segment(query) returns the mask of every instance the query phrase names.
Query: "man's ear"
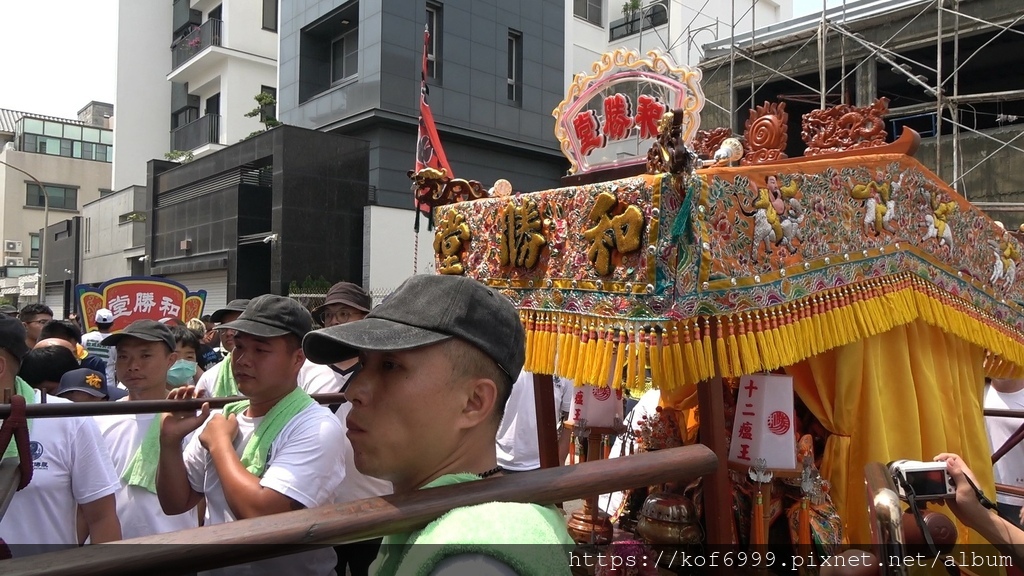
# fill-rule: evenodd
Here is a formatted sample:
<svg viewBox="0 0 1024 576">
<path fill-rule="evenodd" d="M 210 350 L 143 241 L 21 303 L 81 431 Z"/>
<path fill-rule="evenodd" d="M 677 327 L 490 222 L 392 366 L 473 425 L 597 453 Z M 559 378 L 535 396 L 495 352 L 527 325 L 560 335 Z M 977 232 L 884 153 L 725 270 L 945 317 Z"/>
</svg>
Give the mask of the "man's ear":
<svg viewBox="0 0 1024 576">
<path fill-rule="evenodd" d="M 462 417 L 466 428 L 474 427 L 491 418 L 494 413 L 498 395 L 497 384 L 486 378 L 476 378 L 465 383 L 466 389 L 466 401 L 462 411 Z"/>
<path fill-rule="evenodd" d="M 173 366 L 176 361 L 180 359 L 180 358 L 179 354 L 175 351 L 169 354 L 168 359 L 168 368 L 169 370 L 171 366 Z"/>
</svg>

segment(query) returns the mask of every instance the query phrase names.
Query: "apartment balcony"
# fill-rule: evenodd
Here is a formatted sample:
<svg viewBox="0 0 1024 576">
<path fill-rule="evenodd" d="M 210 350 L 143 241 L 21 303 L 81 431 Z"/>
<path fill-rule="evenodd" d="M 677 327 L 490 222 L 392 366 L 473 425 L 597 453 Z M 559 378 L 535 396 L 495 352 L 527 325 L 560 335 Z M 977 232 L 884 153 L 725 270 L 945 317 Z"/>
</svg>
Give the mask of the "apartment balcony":
<svg viewBox="0 0 1024 576">
<path fill-rule="evenodd" d="M 172 71 L 176 70 L 183 65 L 211 46 L 221 46 L 221 37 L 222 21 L 218 19 L 210 19 L 172 45 Z"/>
<path fill-rule="evenodd" d="M 220 116 L 216 114 L 207 114 L 194 121 L 171 131 L 171 150 L 187 152 L 195 152 L 202 148 L 204 150 L 220 146 Z"/>
</svg>

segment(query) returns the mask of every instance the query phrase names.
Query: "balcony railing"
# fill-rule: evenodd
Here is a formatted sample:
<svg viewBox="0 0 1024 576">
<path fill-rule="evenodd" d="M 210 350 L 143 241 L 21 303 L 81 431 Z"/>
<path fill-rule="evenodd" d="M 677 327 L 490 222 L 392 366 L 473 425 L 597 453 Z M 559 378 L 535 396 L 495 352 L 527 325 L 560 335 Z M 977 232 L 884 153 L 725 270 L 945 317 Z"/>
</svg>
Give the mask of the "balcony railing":
<svg viewBox="0 0 1024 576">
<path fill-rule="evenodd" d="M 210 19 L 172 45 L 172 69 L 176 69 L 208 47 L 221 45 L 221 29 L 222 21 L 218 19 Z"/>
<path fill-rule="evenodd" d="M 614 41 L 638 33 L 642 30 L 648 30 L 668 23 L 668 13 L 666 3 L 660 1 L 644 6 L 623 18 L 611 22 L 609 28 L 609 41 Z"/>
<path fill-rule="evenodd" d="M 220 116 L 216 114 L 207 114 L 199 119 L 171 131 L 171 150 L 190 151 L 206 144 L 219 143 L 219 122 Z"/>
</svg>

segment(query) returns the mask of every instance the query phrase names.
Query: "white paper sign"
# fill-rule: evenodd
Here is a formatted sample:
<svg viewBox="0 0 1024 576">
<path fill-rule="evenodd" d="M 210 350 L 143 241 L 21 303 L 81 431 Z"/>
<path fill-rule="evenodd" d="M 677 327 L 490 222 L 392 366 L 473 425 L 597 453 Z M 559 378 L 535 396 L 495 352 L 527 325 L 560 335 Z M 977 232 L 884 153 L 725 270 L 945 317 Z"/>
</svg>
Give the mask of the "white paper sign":
<svg viewBox="0 0 1024 576">
<path fill-rule="evenodd" d="M 729 457 L 729 462 L 753 466 L 758 459 L 765 459 L 768 468 L 789 470 L 796 469 L 796 437 L 794 431 L 794 411 L 793 382 L 791 376 L 759 374 L 741 376 Z"/>
</svg>

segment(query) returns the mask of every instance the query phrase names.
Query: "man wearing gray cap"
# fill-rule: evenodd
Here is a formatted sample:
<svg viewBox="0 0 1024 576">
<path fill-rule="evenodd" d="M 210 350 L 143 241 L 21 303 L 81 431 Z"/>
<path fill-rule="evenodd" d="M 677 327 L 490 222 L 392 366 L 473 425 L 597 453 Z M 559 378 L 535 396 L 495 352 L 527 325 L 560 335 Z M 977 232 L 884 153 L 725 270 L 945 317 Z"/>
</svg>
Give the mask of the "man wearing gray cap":
<svg viewBox="0 0 1024 576">
<path fill-rule="evenodd" d="M 196 394 L 204 394 L 209 397 L 228 397 L 242 395 L 233 373 L 230 352 L 234 347 L 234 330 L 228 328 L 244 311 L 251 301 L 247 299 L 232 300 L 225 308 L 217 310 L 212 316 L 212 320 L 220 324 L 215 328 L 221 335 L 221 342 L 230 351 L 223 361 L 217 363 L 202 375 L 196 385 Z M 298 374 L 298 386 L 309 394 L 332 393 L 340 392 L 342 383 L 336 378 L 334 373 L 329 367 L 321 366 L 308 362 L 304 362 Z"/>
<path fill-rule="evenodd" d="M 358 355 L 363 368 L 349 384 L 345 394 L 352 406 L 347 421 L 356 467 L 365 474 L 392 481 L 396 495 L 420 489 L 473 481 L 499 474 L 494 445 L 496 432 L 513 384 L 525 360 L 525 334 L 516 309 L 504 295 L 469 278 L 454 276 L 413 276 L 362 320 L 309 333 L 302 345 L 311 362 L 330 364 Z M 452 510 L 420 531 L 386 537 L 373 571 L 378 574 L 431 573 L 446 569 L 476 569 L 485 565 L 497 571 L 511 569 L 520 574 L 569 574 L 568 555 L 572 542 L 567 533 L 563 516 L 552 507 L 513 503 L 493 503 Z M 529 543 L 549 546 L 512 546 Z M 412 546 L 429 541 L 433 546 Z"/>
<path fill-rule="evenodd" d="M 179 514 L 193 509 L 205 495 L 211 525 L 332 503 L 335 489 L 344 476 L 341 427 L 334 415 L 297 386 L 297 375 L 305 359 L 300 340 L 312 327 L 312 318 L 308 311 L 294 300 L 272 294 L 254 298 L 236 320 L 217 328 L 235 331 L 231 364 L 240 392 L 249 399 L 227 405 L 222 414 L 209 415 L 208 403 L 197 416 L 194 411 L 173 413 L 163 419 L 160 434 L 160 459 L 155 488 L 165 514 Z M 229 569 L 231 573 L 333 575 L 336 558 L 333 549 L 325 548 Z M 196 389 L 186 385 L 171 392 L 169 399 L 194 398 Z M 191 432 L 196 431 L 183 453 L 176 447 Z"/>
<path fill-rule="evenodd" d="M 14 306 L 7 304 L 3 304 L 5 305 L 0 305 L 0 314 L 14 317 L 18 317 L 18 309 Z"/>
</svg>

